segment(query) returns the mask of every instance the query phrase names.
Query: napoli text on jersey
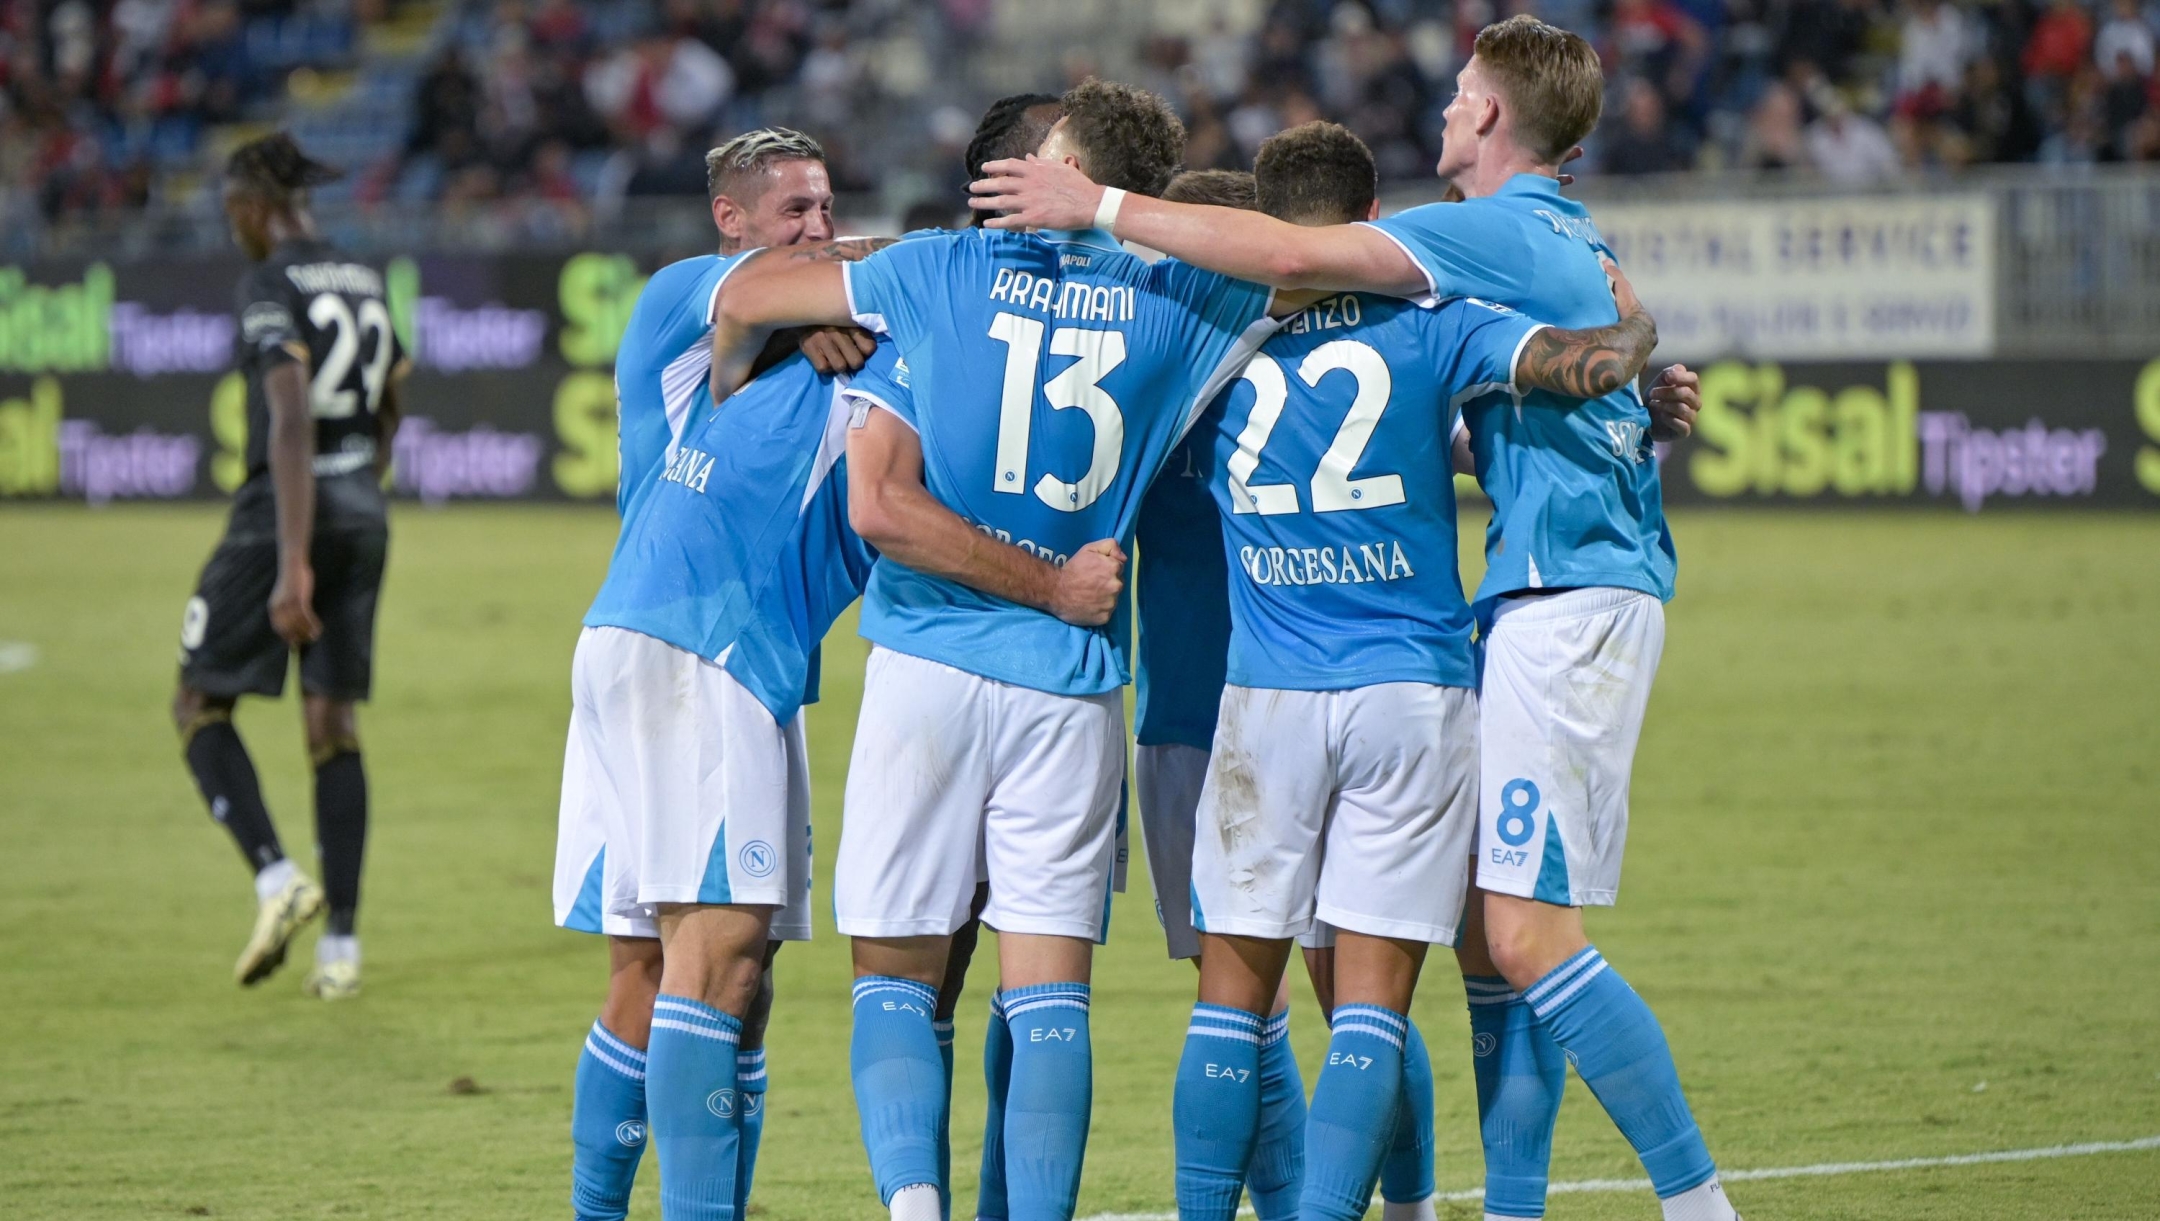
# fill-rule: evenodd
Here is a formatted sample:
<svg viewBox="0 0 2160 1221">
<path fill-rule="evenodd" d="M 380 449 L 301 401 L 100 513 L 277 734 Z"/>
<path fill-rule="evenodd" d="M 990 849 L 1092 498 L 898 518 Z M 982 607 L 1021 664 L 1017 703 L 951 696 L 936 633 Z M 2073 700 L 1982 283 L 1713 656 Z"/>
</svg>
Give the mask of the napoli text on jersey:
<svg viewBox="0 0 2160 1221">
<path fill-rule="evenodd" d="M 1223 688 L 1231 625 L 1221 526 L 1206 484 L 1206 456 L 1210 435 L 1203 426 L 1196 428 L 1174 452 L 1145 495 L 1137 521 L 1135 571 L 1131 585 L 1139 618 L 1136 668 L 1136 742 L 1145 746 L 1179 744 L 1210 750 Z"/>
<path fill-rule="evenodd" d="M 1509 387 L 1520 347 L 1540 325 L 1504 308 L 1461 299 L 1430 308 L 1391 298 L 1342 293 L 1293 316 L 1211 407 L 1201 426 L 1211 432 L 1209 484 L 1221 512 L 1233 615 L 1227 680 L 1242 687 L 1332 691 L 1397 681 L 1473 688 L 1472 619 L 1458 576 L 1455 496 L 1451 471 L 1451 435 L 1463 398 Z"/>
<path fill-rule="evenodd" d="M 1203 403 L 1269 331 L 1269 290 L 1167 260 L 1149 265 L 1100 232 L 1028 234 L 975 230 L 905 240 L 845 269 L 852 312 L 866 328 L 892 335 L 910 370 L 927 488 L 939 501 L 979 529 L 1058 564 L 1096 539 L 1130 540 L 1143 494 Z M 1004 682 L 1064 695 L 1098 695 L 1126 682 L 1127 614 L 1092 630 L 886 561 L 877 566 L 865 595 L 863 634 L 880 645 Z"/>
<path fill-rule="evenodd" d="M 1665 519 L 1648 413 L 1633 385 L 1587 404 L 1539 392 L 1485 395 L 1464 405 L 1479 480 L 1496 507 L 1487 538 L 1487 572 L 1476 593 L 1481 614 L 1502 594 L 1523 589 L 1598 586 L 1629 588 L 1670 599 L 1677 560 Z M 1474 297 L 1499 303 L 1556 326 L 1578 328 L 1607 325 L 1618 317 L 1598 255 L 1609 253 L 1583 205 L 1560 194 L 1555 179 L 1524 173 L 1511 179 L 1496 195 L 1460 203 L 1425 205 L 1373 223 L 1402 246 L 1428 277 L 1436 297 Z"/>
<path fill-rule="evenodd" d="M 793 355 L 758 377 L 716 410 L 708 404 L 695 411 L 662 467 L 630 506 L 605 582 L 584 623 L 632 630 L 721 663 L 784 725 L 813 694 L 817 648 L 833 620 L 861 592 L 874 556 L 847 524 L 844 460 L 847 416 L 842 379 L 818 375 L 803 356 Z M 880 344 L 865 373 L 894 360 L 891 344 Z"/>
<path fill-rule="evenodd" d="M 618 511 L 627 516 L 633 498 L 662 470 L 694 409 L 711 406 L 709 387 L 713 307 L 721 282 L 742 256 L 703 255 L 675 262 L 655 273 L 640 293 L 620 344 L 615 365 L 619 423 Z"/>
</svg>

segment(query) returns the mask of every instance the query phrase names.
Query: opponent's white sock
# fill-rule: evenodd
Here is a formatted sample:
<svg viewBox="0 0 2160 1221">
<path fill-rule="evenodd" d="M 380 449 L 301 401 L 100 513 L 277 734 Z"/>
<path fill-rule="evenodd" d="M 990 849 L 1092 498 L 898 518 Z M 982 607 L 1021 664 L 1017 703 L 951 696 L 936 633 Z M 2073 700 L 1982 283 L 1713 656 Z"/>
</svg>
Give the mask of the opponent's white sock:
<svg viewBox="0 0 2160 1221">
<path fill-rule="evenodd" d="M 1503 1216 L 1487 1212 L 1483 1214 L 1483 1221 L 1526 1221 L 1522 1218 Z"/>
<path fill-rule="evenodd" d="M 1429 1196 L 1422 1200 L 1411 1202 L 1383 1201 L 1383 1221 L 1436 1221 L 1436 1215 L 1434 1198 Z"/>
<path fill-rule="evenodd" d="M 342 935 L 324 934 L 318 940 L 316 947 L 316 960 L 320 965 L 338 961 L 351 961 L 357 966 L 360 959 L 360 944 L 356 935 Z"/>
<path fill-rule="evenodd" d="M 940 1221 L 941 1215 L 940 1195 L 936 1185 L 916 1184 L 901 1189 L 894 1194 L 890 1205 L 892 1221 Z"/>
<path fill-rule="evenodd" d="M 290 858 L 281 858 L 256 872 L 254 883 L 259 902 L 267 902 L 276 897 L 297 874 L 297 868 Z"/>
<path fill-rule="evenodd" d="M 1738 1215 L 1724 1194 L 1719 1180 L 1714 1177 L 1705 1183 L 1660 1201 L 1665 1221 L 1738 1221 Z"/>
</svg>

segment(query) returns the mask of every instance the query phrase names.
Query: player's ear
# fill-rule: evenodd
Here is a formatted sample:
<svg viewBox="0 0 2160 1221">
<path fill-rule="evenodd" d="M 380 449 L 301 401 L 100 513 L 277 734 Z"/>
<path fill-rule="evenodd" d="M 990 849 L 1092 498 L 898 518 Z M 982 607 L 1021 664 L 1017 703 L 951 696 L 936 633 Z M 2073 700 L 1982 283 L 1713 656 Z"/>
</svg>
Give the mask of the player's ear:
<svg viewBox="0 0 2160 1221">
<path fill-rule="evenodd" d="M 1380 204 L 1377 197 L 1369 203 L 1365 213 L 1364 220 L 1369 221 L 1376 221 L 1380 216 Z"/>
</svg>

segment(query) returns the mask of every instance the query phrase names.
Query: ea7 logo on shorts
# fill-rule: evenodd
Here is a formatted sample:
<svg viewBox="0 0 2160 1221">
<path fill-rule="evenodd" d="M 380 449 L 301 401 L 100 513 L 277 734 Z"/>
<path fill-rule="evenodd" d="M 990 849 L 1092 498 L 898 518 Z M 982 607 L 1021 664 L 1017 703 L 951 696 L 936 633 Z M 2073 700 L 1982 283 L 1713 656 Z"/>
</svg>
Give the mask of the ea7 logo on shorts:
<svg viewBox="0 0 2160 1221">
<path fill-rule="evenodd" d="M 722 1089 L 711 1092 L 705 1100 L 708 1111 L 716 1117 L 723 1119 L 733 1118 L 736 1111 L 736 1092 L 731 1089 Z"/>
<path fill-rule="evenodd" d="M 1029 1034 L 1030 1042 L 1034 1043 L 1047 1042 L 1063 1042 L 1070 1043 L 1078 1041 L 1078 1028 L 1043 1028 L 1031 1030 Z"/>
<path fill-rule="evenodd" d="M 619 1144 L 627 1148 L 638 1148 L 645 1144 L 647 1137 L 646 1125 L 641 1121 L 629 1120 L 618 1124 L 615 1130 L 615 1137 Z"/>
<path fill-rule="evenodd" d="M 1251 1078 L 1251 1070 L 1230 1066 L 1221 1066 L 1211 1062 L 1205 1065 L 1205 1076 L 1211 1079 L 1219 1078 L 1238 1083 L 1243 1083 Z"/>
<path fill-rule="evenodd" d="M 739 853 L 739 861 L 744 872 L 753 878 L 764 878 L 773 874 L 778 862 L 778 855 L 770 844 L 762 840 L 754 840 L 744 846 Z"/>
<path fill-rule="evenodd" d="M 1374 1061 L 1372 1057 L 1360 1056 L 1354 1053 L 1330 1051 L 1327 1061 L 1328 1066 L 1341 1065 L 1363 1071 L 1369 1068 Z"/>
</svg>

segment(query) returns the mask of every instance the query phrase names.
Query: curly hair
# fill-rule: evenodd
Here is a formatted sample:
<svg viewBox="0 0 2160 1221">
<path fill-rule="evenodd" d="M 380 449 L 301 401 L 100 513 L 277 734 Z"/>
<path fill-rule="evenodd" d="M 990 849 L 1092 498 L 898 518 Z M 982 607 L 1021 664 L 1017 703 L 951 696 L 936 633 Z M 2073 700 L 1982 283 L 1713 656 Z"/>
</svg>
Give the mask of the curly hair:
<svg viewBox="0 0 2160 1221">
<path fill-rule="evenodd" d="M 1084 172 L 1099 184 L 1148 195 L 1160 195 L 1182 163 L 1186 134 L 1184 126 L 1164 99 L 1147 90 L 1090 78 L 1067 92 L 1061 100 L 1064 134 L 1079 152 Z"/>
<path fill-rule="evenodd" d="M 1262 142 L 1255 159 L 1255 175 L 1260 209 L 1273 217 L 1298 223 L 1341 224 L 1365 219 L 1377 192 L 1377 171 L 1374 156 L 1364 142 L 1346 128 L 1326 121 L 1312 121 L 1286 130 Z"/>
<path fill-rule="evenodd" d="M 1169 202 L 1221 206 L 1247 210 L 1259 210 L 1255 175 L 1248 171 L 1223 169 L 1184 170 L 1175 176 L 1161 194 L 1161 198 Z"/>
<path fill-rule="evenodd" d="M 710 150 L 705 156 L 709 200 L 725 195 L 750 203 L 764 190 L 762 183 L 746 200 L 743 191 L 749 179 L 762 176 L 780 162 L 801 160 L 826 161 L 826 152 L 817 140 L 801 132 L 781 127 L 770 127 L 745 132 Z"/>
<path fill-rule="evenodd" d="M 342 177 L 342 171 L 308 157 L 289 133 L 281 131 L 240 145 L 228 158 L 224 173 L 230 181 L 251 192 L 280 203 L 285 203 L 312 187 L 335 181 Z"/>
</svg>

